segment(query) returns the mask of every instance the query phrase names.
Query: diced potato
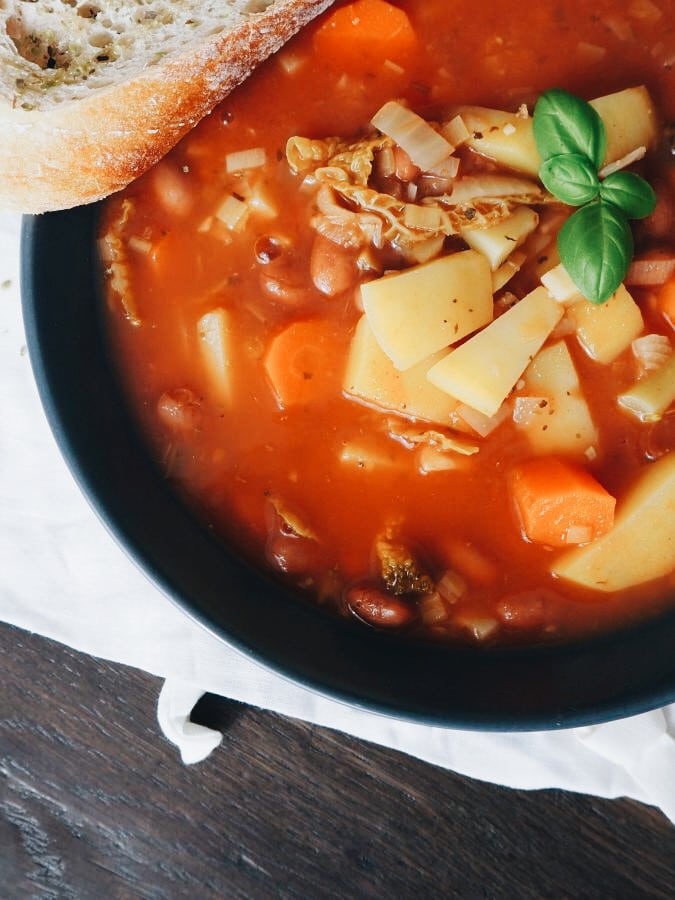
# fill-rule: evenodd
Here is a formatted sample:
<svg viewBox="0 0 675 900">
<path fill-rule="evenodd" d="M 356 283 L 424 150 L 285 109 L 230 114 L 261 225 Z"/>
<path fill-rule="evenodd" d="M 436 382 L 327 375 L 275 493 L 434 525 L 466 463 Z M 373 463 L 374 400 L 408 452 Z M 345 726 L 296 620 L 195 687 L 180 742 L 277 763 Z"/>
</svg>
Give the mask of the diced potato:
<svg viewBox="0 0 675 900">
<path fill-rule="evenodd" d="M 474 250 L 466 250 L 363 284 L 361 290 L 363 307 L 377 342 L 399 370 L 404 370 L 471 333 L 491 321 L 493 313 L 491 269 L 484 257 Z"/>
<path fill-rule="evenodd" d="M 568 313 L 574 323 L 577 338 L 589 357 L 601 363 L 608 364 L 619 356 L 643 330 L 643 319 L 639 307 L 622 284 L 612 297 L 603 304 L 596 305 L 586 302 L 580 302 L 571 306 Z"/>
<path fill-rule="evenodd" d="M 466 146 L 508 168 L 533 176 L 537 176 L 541 162 L 534 138 L 531 119 L 508 112 L 476 106 L 462 106 L 457 111 L 472 135 L 466 142 Z"/>
<path fill-rule="evenodd" d="M 538 287 L 509 310 L 429 369 L 427 377 L 435 386 L 487 416 L 493 416 L 562 316 L 563 310 L 543 287 Z"/>
<path fill-rule="evenodd" d="M 644 86 L 637 86 L 592 100 L 590 104 L 596 109 L 605 125 L 607 140 L 607 150 L 604 165 L 620 160 L 630 152 L 642 146 L 649 148 L 654 144 L 657 134 L 657 116 L 648 91 Z"/>
<path fill-rule="evenodd" d="M 509 216 L 496 224 L 486 228 L 470 228 L 462 229 L 461 236 L 471 248 L 480 252 L 486 257 L 493 271 L 497 270 L 517 247 L 519 247 L 534 230 L 539 222 L 539 216 L 534 210 L 526 206 L 520 206 Z"/>
<path fill-rule="evenodd" d="M 552 566 L 552 572 L 559 577 L 585 587 L 605 592 L 622 590 L 666 575 L 675 569 L 675 451 L 647 466 L 618 507 L 613 529 L 590 544 L 560 556 Z"/>
<path fill-rule="evenodd" d="M 232 330 L 230 314 L 224 309 L 219 307 L 201 316 L 197 323 L 197 333 L 202 361 L 217 402 L 230 403 L 232 388 Z"/>
<path fill-rule="evenodd" d="M 524 396 L 517 397 L 514 412 L 514 420 L 518 428 L 525 433 L 532 450 L 538 454 L 569 454 L 582 455 L 597 442 L 597 432 L 588 406 L 581 392 L 576 368 L 565 342 L 560 341 L 541 350 L 524 373 Z"/>
<path fill-rule="evenodd" d="M 460 114 L 471 134 L 466 146 L 502 165 L 532 176 L 538 175 L 541 159 L 537 150 L 532 127 L 532 119 L 519 116 L 513 113 L 480 107 L 461 107 L 455 111 Z M 648 92 L 645 87 L 639 86 L 601 97 L 591 101 L 591 105 L 597 110 L 605 125 L 607 137 L 607 151 L 603 165 L 620 160 L 629 152 L 641 146 L 651 147 L 656 139 L 656 114 Z"/>
<path fill-rule="evenodd" d="M 561 340 L 541 350 L 535 357 L 524 373 L 525 386 L 528 392 L 535 394 L 543 393 L 552 396 L 580 391 L 580 385 L 577 370 L 565 341 Z"/>
<path fill-rule="evenodd" d="M 426 374 L 429 366 L 446 355 L 443 350 L 403 372 L 397 370 L 387 355 L 383 352 L 375 339 L 366 317 L 362 316 L 358 323 L 350 348 L 343 385 L 345 393 L 376 407 L 412 418 L 448 425 L 457 402 L 427 381 Z"/>
<path fill-rule="evenodd" d="M 667 362 L 644 378 L 640 380 L 628 391 L 618 397 L 619 405 L 641 420 L 647 422 L 658 421 L 666 410 L 675 400 L 675 353 L 673 353 Z"/>
</svg>

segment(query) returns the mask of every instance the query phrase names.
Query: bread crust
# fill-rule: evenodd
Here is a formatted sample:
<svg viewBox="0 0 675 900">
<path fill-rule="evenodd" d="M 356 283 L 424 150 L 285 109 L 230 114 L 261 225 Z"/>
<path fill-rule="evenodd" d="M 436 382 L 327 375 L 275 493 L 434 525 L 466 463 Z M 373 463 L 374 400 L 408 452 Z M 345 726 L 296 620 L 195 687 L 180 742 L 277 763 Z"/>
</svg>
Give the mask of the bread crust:
<svg viewBox="0 0 675 900">
<path fill-rule="evenodd" d="M 97 201 L 126 186 L 160 159 L 262 61 L 277 50 L 302 27 L 331 4 L 332 0 L 279 0 L 267 10 L 230 31 L 218 33 L 183 52 L 170 55 L 130 79 L 94 90 L 83 99 L 62 102 L 45 110 L 0 109 L 0 207 L 24 213 L 42 213 Z"/>
</svg>

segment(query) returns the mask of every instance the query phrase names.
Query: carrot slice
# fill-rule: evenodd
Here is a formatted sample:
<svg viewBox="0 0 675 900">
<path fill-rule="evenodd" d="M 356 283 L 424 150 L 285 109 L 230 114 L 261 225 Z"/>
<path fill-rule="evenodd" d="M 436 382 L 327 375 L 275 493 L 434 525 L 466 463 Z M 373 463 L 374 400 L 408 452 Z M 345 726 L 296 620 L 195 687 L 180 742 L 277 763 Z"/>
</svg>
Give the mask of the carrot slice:
<svg viewBox="0 0 675 900">
<path fill-rule="evenodd" d="M 305 405 L 320 402 L 338 390 L 336 386 L 339 364 L 343 350 L 343 343 L 330 322 L 316 319 L 295 322 L 286 328 L 272 339 L 264 361 L 265 369 L 280 409 L 285 409 L 291 406 Z"/>
<path fill-rule="evenodd" d="M 610 530 L 614 521 L 615 498 L 589 473 L 578 465 L 553 457 L 546 457 L 528 461 L 515 467 L 510 474 L 508 483 L 511 496 L 524 536 L 531 542 L 556 547 L 585 543 Z"/>
<path fill-rule="evenodd" d="M 317 30 L 313 39 L 315 49 L 323 61 L 344 69 L 361 71 L 375 64 L 381 64 L 386 60 L 401 64 L 406 62 L 417 46 L 416 34 L 406 13 L 385 0 L 357 0 L 334 11 Z"/>
<path fill-rule="evenodd" d="M 675 328 L 675 278 L 672 278 L 660 287 L 657 296 L 657 307 L 673 328 Z"/>
</svg>

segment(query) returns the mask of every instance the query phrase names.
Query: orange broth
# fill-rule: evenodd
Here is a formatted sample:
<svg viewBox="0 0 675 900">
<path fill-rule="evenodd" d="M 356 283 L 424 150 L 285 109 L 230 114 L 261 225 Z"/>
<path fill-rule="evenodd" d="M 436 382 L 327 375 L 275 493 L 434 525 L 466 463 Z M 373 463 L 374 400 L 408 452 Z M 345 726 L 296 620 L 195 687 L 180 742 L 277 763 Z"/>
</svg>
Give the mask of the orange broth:
<svg viewBox="0 0 675 900">
<path fill-rule="evenodd" d="M 546 0 L 533 4 L 400 1 L 393 5 L 406 12 L 416 40 L 395 45 L 393 56 L 337 51 L 322 33 L 327 15 L 306 29 L 220 105 L 161 164 L 108 203 L 102 230 L 122 220 L 125 307 L 117 290 L 109 289 L 107 322 L 130 402 L 167 477 L 219 534 L 262 569 L 343 614 L 351 614 L 349 591 L 356 585 L 381 587 L 373 550 L 376 537 L 392 527 L 434 583 L 458 575 L 464 590 L 430 609 L 420 593 L 396 599 L 411 612 L 399 621 L 395 608 L 389 624 L 450 641 L 535 642 L 603 631 L 663 608 L 673 591 L 673 576 L 612 595 L 564 585 L 548 571 L 558 550 L 523 539 L 509 493 L 508 477 L 513 465 L 532 455 L 522 434 L 508 419 L 480 442 L 480 451 L 452 470 L 421 474 L 413 450 L 382 426 L 392 415 L 346 397 L 341 389 L 345 362 L 357 320 L 356 285 L 330 298 L 313 286 L 308 265 L 313 243 L 314 197 L 289 170 L 284 151 L 289 136 L 359 138 L 382 103 L 399 98 L 427 118 L 437 120 L 453 105 L 476 104 L 514 111 L 550 87 L 561 86 L 587 99 L 645 83 L 665 123 L 675 122 L 675 3 L 617 3 L 613 0 Z M 588 466 L 605 488 L 619 499 L 645 464 L 649 441 L 672 451 L 667 416 L 659 426 L 646 426 L 616 407 L 616 393 L 634 381 L 634 363 L 628 350 L 608 368 L 591 361 L 573 339 L 567 339 L 599 435 L 598 457 Z M 263 363 L 272 340 L 295 321 L 325 322 L 319 354 L 305 363 L 310 389 L 304 402 L 281 409 Z M 213 213 L 228 195 L 238 199 L 239 174 L 226 172 L 227 153 L 264 147 L 267 161 L 255 176 L 262 200 L 274 213 L 250 216 L 241 231 L 212 221 Z M 230 397 L 219 396 L 200 361 L 195 323 L 213 308 L 227 309 L 232 349 Z M 654 305 L 652 290 L 635 289 L 648 330 L 672 337 L 672 326 Z M 675 192 L 671 159 L 654 153 L 639 170 Z M 340 459 L 352 445 L 371 452 L 354 465 Z M 637 226 L 638 249 L 651 249 L 654 240 Z M 658 242 L 672 253 L 673 237 Z"/>
</svg>

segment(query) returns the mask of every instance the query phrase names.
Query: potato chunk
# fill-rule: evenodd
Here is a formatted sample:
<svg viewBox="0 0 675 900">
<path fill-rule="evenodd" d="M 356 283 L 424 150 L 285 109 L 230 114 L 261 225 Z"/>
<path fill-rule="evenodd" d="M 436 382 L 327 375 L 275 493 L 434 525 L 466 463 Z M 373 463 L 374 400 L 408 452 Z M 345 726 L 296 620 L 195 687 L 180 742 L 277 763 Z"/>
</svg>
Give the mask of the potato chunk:
<svg viewBox="0 0 675 900">
<path fill-rule="evenodd" d="M 362 284 L 361 291 L 364 310 L 377 342 L 398 370 L 405 370 L 429 356 L 466 336 L 491 321 L 493 314 L 491 267 L 481 254 L 472 249 L 445 256 L 427 263 Z"/>
<path fill-rule="evenodd" d="M 575 365 L 564 341 L 558 342 L 540 351 L 524 374 L 524 395 L 517 396 L 514 407 L 514 420 L 518 428 L 526 434 L 532 450 L 539 454 L 582 455 L 597 442 L 597 431 L 587 403 L 581 391 Z"/>
<path fill-rule="evenodd" d="M 537 150 L 532 127 L 532 119 L 504 111 L 476 106 L 463 106 L 456 110 L 464 122 L 471 135 L 465 144 L 481 155 L 494 160 L 501 165 L 519 172 L 537 177 L 541 162 L 541 158 Z"/>
<path fill-rule="evenodd" d="M 642 421 L 649 422 L 658 421 L 675 399 L 675 353 L 673 353 L 665 364 L 634 384 L 630 389 L 617 398 L 620 406 Z"/>
<path fill-rule="evenodd" d="M 509 310 L 430 368 L 427 377 L 435 386 L 487 416 L 493 416 L 562 316 L 563 309 L 548 293 L 544 287 L 538 287 Z"/>
<path fill-rule="evenodd" d="M 521 245 L 537 226 L 540 218 L 535 211 L 526 206 L 520 206 L 512 214 L 495 225 L 485 228 L 472 228 L 462 229 L 461 235 L 469 246 L 483 254 L 487 259 L 493 271 L 497 270 L 507 259 L 514 250 Z"/>
<path fill-rule="evenodd" d="M 671 452 L 646 468 L 618 506 L 613 529 L 590 544 L 560 556 L 551 568 L 552 573 L 568 581 L 602 592 L 613 592 L 644 583 L 666 575 L 675 569 L 675 452 Z"/>
<path fill-rule="evenodd" d="M 630 152 L 642 146 L 649 148 L 654 144 L 657 134 L 657 116 L 647 89 L 643 86 L 636 86 L 591 100 L 589 104 L 596 109 L 604 123 L 607 137 L 607 148 L 604 165 L 620 160 Z"/>
<path fill-rule="evenodd" d="M 644 326 L 642 315 L 639 308 L 625 287 L 621 285 L 608 301 L 600 305 L 594 305 L 583 300 L 571 306 L 568 314 L 574 323 L 578 340 L 588 355 L 597 362 L 608 364 L 618 357 L 642 331 Z"/>
<path fill-rule="evenodd" d="M 444 355 L 442 351 L 403 372 L 398 371 L 376 341 L 367 319 L 364 315 L 359 321 L 351 344 L 343 384 L 345 393 L 370 405 L 414 419 L 417 418 L 447 426 L 458 402 L 431 384 L 426 378 L 427 368 Z"/>
</svg>

